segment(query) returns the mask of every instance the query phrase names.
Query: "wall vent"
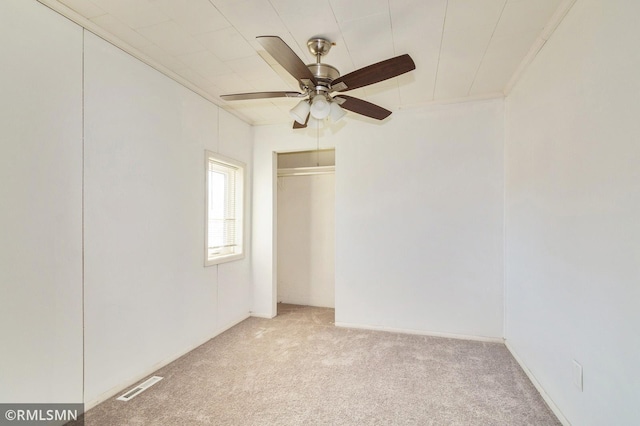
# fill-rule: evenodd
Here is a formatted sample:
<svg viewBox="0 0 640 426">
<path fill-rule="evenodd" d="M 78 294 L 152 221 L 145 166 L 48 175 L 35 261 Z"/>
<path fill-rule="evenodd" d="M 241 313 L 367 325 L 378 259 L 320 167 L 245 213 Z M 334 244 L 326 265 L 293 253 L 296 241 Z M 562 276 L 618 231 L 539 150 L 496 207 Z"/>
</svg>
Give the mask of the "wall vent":
<svg viewBox="0 0 640 426">
<path fill-rule="evenodd" d="M 164 378 L 157 376 L 153 376 L 117 398 L 117 400 L 124 401 L 128 401 L 139 394 L 158 382 Z"/>
</svg>

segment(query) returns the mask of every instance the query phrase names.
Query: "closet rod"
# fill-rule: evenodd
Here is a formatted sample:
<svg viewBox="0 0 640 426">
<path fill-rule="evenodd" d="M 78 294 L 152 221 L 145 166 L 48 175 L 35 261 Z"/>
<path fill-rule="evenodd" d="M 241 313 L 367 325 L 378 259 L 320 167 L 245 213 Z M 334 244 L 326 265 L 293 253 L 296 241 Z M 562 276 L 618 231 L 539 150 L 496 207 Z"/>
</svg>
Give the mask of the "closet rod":
<svg viewBox="0 0 640 426">
<path fill-rule="evenodd" d="M 335 169 L 335 166 L 314 166 L 312 167 L 304 167 L 286 168 L 282 168 L 278 169 L 278 177 L 295 176 L 316 175 L 334 173 Z"/>
</svg>

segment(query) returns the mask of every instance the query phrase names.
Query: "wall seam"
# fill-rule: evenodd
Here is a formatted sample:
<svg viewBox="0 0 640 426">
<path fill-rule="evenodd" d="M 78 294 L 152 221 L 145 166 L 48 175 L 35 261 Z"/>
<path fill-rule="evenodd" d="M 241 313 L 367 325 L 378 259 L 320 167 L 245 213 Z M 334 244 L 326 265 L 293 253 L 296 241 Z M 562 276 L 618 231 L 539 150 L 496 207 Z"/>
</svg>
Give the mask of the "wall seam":
<svg viewBox="0 0 640 426">
<path fill-rule="evenodd" d="M 508 133 L 507 118 L 508 112 L 507 99 L 505 98 L 503 102 L 503 165 L 502 169 L 503 175 L 503 246 L 503 272 L 502 270 L 503 280 L 503 337 L 506 341 L 507 335 L 508 310 L 507 303 L 508 292 L 507 277 L 507 145 Z"/>
<path fill-rule="evenodd" d="M 85 359 L 85 352 L 86 348 L 85 339 L 85 252 L 85 37 L 86 29 L 82 28 L 82 46 L 81 69 L 82 88 L 81 97 L 81 168 L 82 173 L 81 180 L 81 241 L 81 249 L 82 279 L 81 283 L 82 315 L 82 402 L 85 403 L 85 376 L 86 372 Z"/>
</svg>

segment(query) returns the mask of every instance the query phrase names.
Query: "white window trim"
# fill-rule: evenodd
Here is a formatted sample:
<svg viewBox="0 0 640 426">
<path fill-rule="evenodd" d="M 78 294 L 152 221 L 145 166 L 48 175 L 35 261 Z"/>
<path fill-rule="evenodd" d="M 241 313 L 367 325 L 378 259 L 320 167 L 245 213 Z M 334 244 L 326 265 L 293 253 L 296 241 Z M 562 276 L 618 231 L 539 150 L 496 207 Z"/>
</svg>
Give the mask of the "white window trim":
<svg viewBox="0 0 640 426">
<path fill-rule="evenodd" d="M 245 195 L 245 184 L 246 167 L 245 163 L 232 159 L 211 151 L 205 150 L 205 175 L 204 179 L 205 193 L 205 219 L 204 248 L 204 266 L 211 266 L 244 258 L 245 254 L 244 227 L 246 218 L 244 213 Z M 241 224 L 236 229 L 236 238 L 240 252 L 226 255 L 217 256 L 213 259 L 209 259 L 208 237 L 209 233 L 209 191 L 208 182 L 209 164 L 210 160 L 234 167 L 239 168 L 241 172 L 236 174 L 236 217 L 240 219 Z"/>
</svg>

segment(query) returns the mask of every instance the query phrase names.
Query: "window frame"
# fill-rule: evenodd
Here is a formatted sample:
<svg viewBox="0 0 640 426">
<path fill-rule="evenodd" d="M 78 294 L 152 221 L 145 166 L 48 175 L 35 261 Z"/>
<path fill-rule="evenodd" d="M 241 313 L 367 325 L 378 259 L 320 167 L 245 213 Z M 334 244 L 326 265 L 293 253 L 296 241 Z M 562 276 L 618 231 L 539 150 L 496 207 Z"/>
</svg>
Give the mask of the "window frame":
<svg viewBox="0 0 640 426">
<path fill-rule="evenodd" d="M 205 175 L 204 179 L 205 193 L 205 219 L 204 248 L 204 266 L 212 266 L 227 262 L 235 261 L 245 257 L 244 231 L 245 217 L 244 201 L 245 193 L 245 182 L 246 166 L 243 162 L 230 158 L 224 156 L 212 151 L 205 150 Z M 236 223 L 235 228 L 235 246 L 238 252 L 216 255 L 210 258 L 209 251 L 209 197 L 210 193 L 209 182 L 210 164 L 211 162 L 230 169 L 234 169 L 235 179 L 235 212 L 234 219 Z"/>
</svg>

